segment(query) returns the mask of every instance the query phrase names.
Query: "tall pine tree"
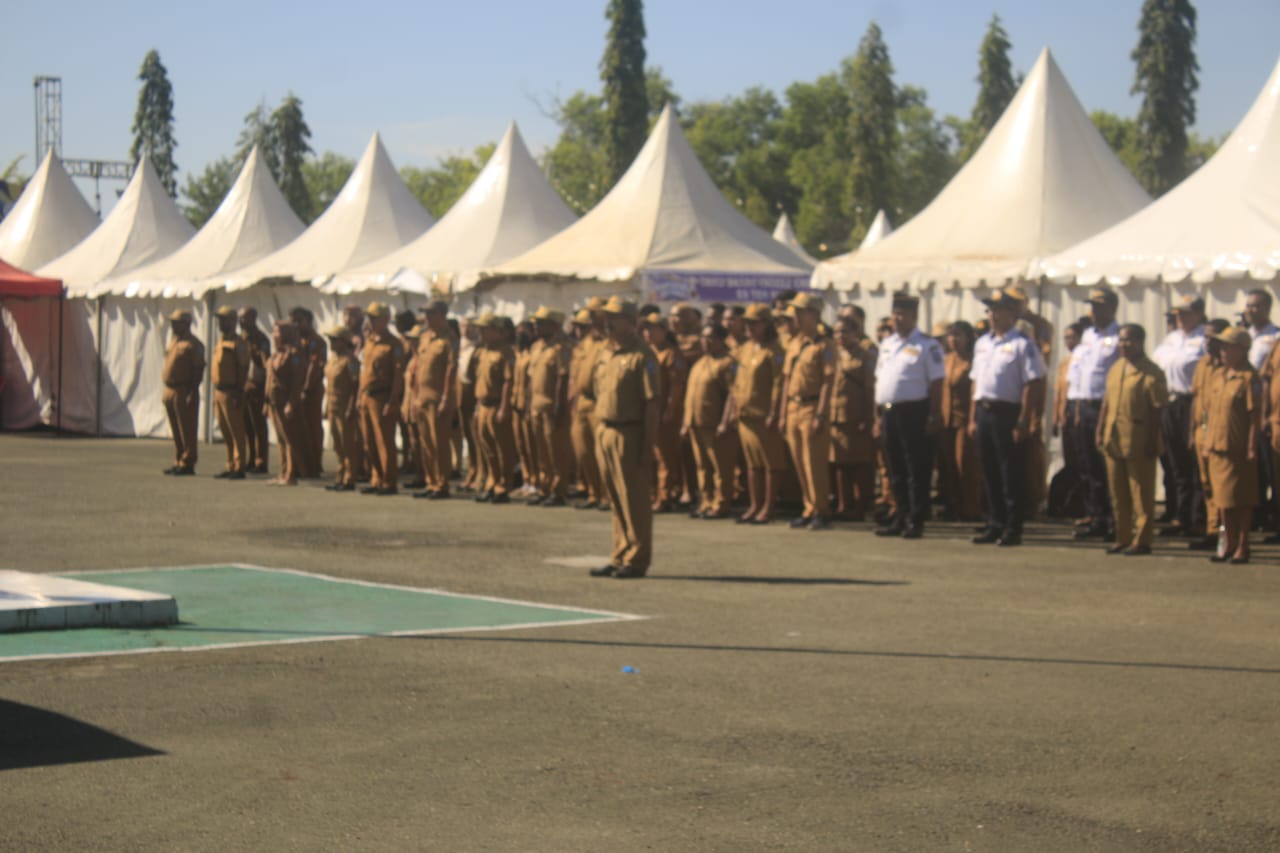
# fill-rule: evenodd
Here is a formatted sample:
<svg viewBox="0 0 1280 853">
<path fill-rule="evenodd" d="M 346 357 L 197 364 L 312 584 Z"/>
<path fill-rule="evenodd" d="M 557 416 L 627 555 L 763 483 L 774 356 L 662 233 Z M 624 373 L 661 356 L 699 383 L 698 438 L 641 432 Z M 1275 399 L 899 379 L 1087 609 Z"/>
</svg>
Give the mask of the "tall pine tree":
<svg viewBox="0 0 1280 853">
<path fill-rule="evenodd" d="M 1195 57 L 1196 11 L 1190 0 L 1144 0 L 1139 25 L 1139 41 L 1131 56 L 1137 65 L 1132 93 L 1142 95 L 1142 101 L 1138 116 L 1138 180 L 1152 195 L 1159 196 L 1177 184 L 1189 172 L 1188 151 L 1188 127 L 1195 122 L 1196 111 L 1194 94 L 1198 87 L 1198 64 Z"/>
<path fill-rule="evenodd" d="M 130 159 L 135 163 L 146 153 L 162 184 L 171 196 L 176 197 L 177 186 L 176 179 L 177 167 L 173 157 L 177 144 L 174 138 L 173 91 L 165 68 L 156 49 L 147 53 L 137 78 L 142 82 L 132 127 L 133 141 L 130 151 Z"/>
<path fill-rule="evenodd" d="M 301 100 L 290 92 L 270 117 L 271 134 L 276 148 L 275 158 L 278 168 L 276 177 L 280 190 L 299 217 L 305 221 L 310 221 L 322 211 L 312 211 L 313 205 L 311 195 L 304 177 L 303 167 L 306 155 L 312 151 L 309 143 L 310 131 L 303 117 Z"/>
<path fill-rule="evenodd" d="M 979 92 L 969 121 L 964 130 L 960 159 L 961 163 L 966 162 L 978 148 L 1001 116 L 1016 93 L 1016 85 L 1009 56 L 1011 43 L 998 15 L 993 15 L 980 47 L 978 76 Z"/>
<path fill-rule="evenodd" d="M 608 177 L 611 184 L 621 177 L 644 144 L 648 131 L 648 100 L 644 65 L 646 56 L 644 44 L 645 32 L 642 0 L 609 0 L 606 16 L 610 23 L 605 52 L 599 65 L 604 84 L 605 132 L 605 155 Z"/>
<path fill-rule="evenodd" d="M 898 94 L 892 78 L 893 68 L 879 25 L 872 22 L 861 41 L 857 53 L 845 66 L 845 80 L 850 100 L 850 143 L 852 156 L 848 178 L 853 227 L 850 239 L 854 245 L 864 236 L 879 209 L 893 210 L 897 186 L 895 157 L 898 147 L 897 103 Z"/>
</svg>

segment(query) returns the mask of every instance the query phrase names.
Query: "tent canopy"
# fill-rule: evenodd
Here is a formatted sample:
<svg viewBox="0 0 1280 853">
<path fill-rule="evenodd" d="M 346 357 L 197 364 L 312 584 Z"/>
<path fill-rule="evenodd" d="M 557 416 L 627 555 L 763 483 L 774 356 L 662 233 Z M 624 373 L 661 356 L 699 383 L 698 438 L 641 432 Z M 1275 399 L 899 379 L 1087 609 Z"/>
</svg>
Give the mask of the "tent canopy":
<svg viewBox="0 0 1280 853">
<path fill-rule="evenodd" d="M 799 240 L 788 214 L 784 211 L 779 218 L 773 232 L 773 238 L 789 248 L 803 261 L 811 266 L 819 262 L 807 252 Z"/>
<path fill-rule="evenodd" d="M 107 278 L 130 271 L 146 263 L 169 255 L 192 237 L 194 229 L 180 211 L 161 183 L 145 154 L 124 192 L 106 220 L 87 237 L 68 252 L 37 270 L 39 275 L 60 278 L 66 283 L 70 296 L 88 296 L 95 285 Z"/>
<path fill-rule="evenodd" d="M 257 148 L 253 147 L 237 179 L 216 211 L 195 236 L 181 248 L 164 258 L 102 283 L 94 289 L 94 295 L 107 294 L 134 297 L 201 297 L 210 288 L 209 279 L 242 267 L 288 244 L 305 230 L 305 226 L 293 211 L 276 185 Z"/>
<path fill-rule="evenodd" d="M 728 202 L 701 166 L 668 104 L 643 148 L 627 171 L 603 200 L 580 220 L 524 254 L 491 270 L 487 277 L 494 280 L 541 278 L 619 282 L 633 280 L 641 271 L 662 271 L 670 274 L 708 272 L 745 274 L 760 277 L 806 277 L 810 265 L 745 217 Z"/>
<path fill-rule="evenodd" d="M 577 218 L 543 176 L 513 121 L 482 171 L 441 221 L 412 243 L 372 262 L 339 274 L 326 289 L 342 293 L 368 289 L 427 291 L 432 284 L 466 291 L 474 282 L 476 270 L 489 269 L 514 257 L 572 224 Z"/>
<path fill-rule="evenodd" d="M 0 256 L 24 269 L 36 269 L 62 255 L 81 241 L 99 225 L 99 218 L 90 208 L 51 149 L 13 207 L 0 224 Z"/>
<path fill-rule="evenodd" d="M 1180 283 L 1189 280 L 1197 284 L 1247 278 L 1257 281 L 1274 281 L 1280 273 L 1280 61 L 1250 110 L 1211 160 L 1152 205 L 1107 230 L 1044 261 L 1042 271 L 1054 281 L 1091 285 L 1104 280 L 1118 286 L 1134 281 Z"/>
<path fill-rule="evenodd" d="M 848 289 L 854 286 L 925 286 L 931 283 L 996 286 L 1038 274 L 1037 261 L 1117 222 L 1146 205 L 1150 199 L 1108 147 L 1080 103 L 1048 50 L 1044 49 L 1016 95 L 977 152 L 924 211 L 878 243 L 819 265 L 814 275 L 814 286 Z"/>
<path fill-rule="evenodd" d="M 415 239 L 434 224 L 434 219 L 421 205 L 402 180 L 381 142 L 380 135 L 375 133 L 349 178 L 328 209 L 299 236 L 278 250 L 235 271 L 211 277 L 206 285 L 215 287 L 224 286 L 229 290 L 241 290 L 263 281 L 294 281 L 321 285 L 339 271 L 360 265 L 383 256 Z"/>
<path fill-rule="evenodd" d="M 884 209 L 879 209 L 859 246 L 859 250 L 864 250 L 879 243 L 893 232 L 893 227 Z"/>
<path fill-rule="evenodd" d="M 62 293 L 62 283 L 55 279 L 43 278 L 28 273 L 0 260 L 0 297 L 32 298 L 37 297 L 59 297 Z"/>
</svg>

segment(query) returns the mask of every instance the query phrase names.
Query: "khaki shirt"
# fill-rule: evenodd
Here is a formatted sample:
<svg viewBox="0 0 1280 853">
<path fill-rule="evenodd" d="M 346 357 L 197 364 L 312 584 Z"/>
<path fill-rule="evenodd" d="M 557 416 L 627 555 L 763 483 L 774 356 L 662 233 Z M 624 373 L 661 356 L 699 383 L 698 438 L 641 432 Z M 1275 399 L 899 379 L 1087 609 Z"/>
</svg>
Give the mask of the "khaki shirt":
<svg viewBox="0 0 1280 853">
<path fill-rule="evenodd" d="M 542 413 L 553 411 L 558 400 L 558 391 L 562 386 L 566 388 L 571 366 L 572 351 L 567 340 L 561 336 L 548 341 L 541 339 L 536 342 L 530 352 L 531 356 L 528 368 L 529 382 L 529 406 L 532 411 Z"/>
<path fill-rule="evenodd" d="M 834 378 L 836 359 L 835 347 L 828 338 L 812 338 L 803 334 L 797 334 L 792 339 L 788 352 L 787 362 L 784 367 L 789 383 L 787 392 L 791 403 L 800 405 L 817 403 L 823 385 Z"/>
<path fill-rule="evenodd" d="M 871 363 L 864 357 L 865 353 L 860 347 L 852 353 L 838 346 L 838 356 L 830 407 L 831 424 L 868 425 L 873 421 L 875 411 L 874 392 L 874 375 Z"/>
<path fill-rule="evenodd" d="M 637 337 L 634 341 L 616 348 L 610 343 L 597 359 L 589 394 L 595 402 L 595 412 L 601 420 L 614 425 L 644 424 L 647 402 L 661 398 L 661 386 L 657 361 L 651 349 Z"/>
<path fill-rule="evenodd" d="M 968 426 L 972 388 L 972 358 L 965 358 L 955 352 L 950 352 L 945 356 L 944 377 L 941 400 L 941 414 L 944 428 L 963 429 Z"/>
<path fill-rule="evenodd" d="M 166 351 L 166 357 L 162 372 L 162 380 L 167 387 L 174 389 L 192 389 L 199 386 L 203 377 L 205 367 L 204 346 L 190 334 L 182 337 L 176 337 L 171 340 Z"/>
<path fill-rule="evenodd" d="M 781 345 L 776 340 L 762 346 L 750 339 L 740 347 L 738 354 L 739 368 L 736 375 L 733 392 L 739 420 L 758 421 L 766 419 L 776 411 L 779 399 L 783 392 L 783 370 L 785 358 Z"/>
<path fill-rule="evenodd" d="M 658 363 L 661 385 L 664 390 L 664 405 L 661 411 L 664 420 L 669 417 L 675 422 L 681 418 L 684 407 L 684 394 L 687 389 L 688 368 L 675 344 L 668 342 L 666 346 L 653 350 Z"/>
<path fill-rule="evenodd" d="M 533 354 L 533 347 L 516 352 L 513 373 L 513 381 L 511 395 L 511 407 L 518 411 L 524 411 L 528 409 L 530 401 L 529 388 L 529 369 Z M 533 346 L 536 346 L 541 341 L 535 341 Z"/>
<path fill-rule="evenodd" d="M 687 367 L 691 370 L 704 353 L 700 334 L 681 334 L 675 336 L 679 351 Z"/>
<path fill-rule="evenodd" d="M 476 364 L 476 376 L 475 385 L 477 402 L 489 406 L 500 405 L 506 395 L 509 404 L 515 372 L 516 357 L 511 347 L 504 344 L 496 348 L 479 348 L 474 357 Z"/>
<path fill-rule="evenodd" d="M 265 394 L 266 400 L 276 411 L 283 411 L 286 404 L 292 404 L 295 411 L 300 403 L 305 378 L 306 362 L 296 349 L 286 346 L 273 354 L 268 360 L 266 367 L 266 381 Z"/>
<path fill-rule="evenodd" d="M 352 353 L 344 353 L 331 356 L 325 366 L 325 375 L 327 395 L 326 400 L 326 415 L 332 417 L 345 418 L 358 392 L 360 369 L 359 364 Z"/>
<path fill-rule="evenodd" d="M 246 390 L 262 391 L 265 387 L 266 375 L 266 360 L 271 356 L 271 339 L 256 327 L 246 332 L 242 330 L 241 337 L 248 346 L 250 358 L 250 366 L 248 378 L 246 384 Z"/>
<path fill-rule="evenodd" d="M 404 349 L 400 339 L 387 332 L 381 333 L 371 332 L 365 343 L 360 380 L 360 393 L 375 397 L 387 397 L 390 405 L 398 408 L 403 396 L 403 375 Z"/>
<path fill-rule="evenodd" d="M 416 404 L 423 408 L 437 405 L 450 392 L 446 385 L 451 371 L 456 382 L 459 350 L 459 342 L 451 333 L 440 335 L 430 329 L 420 336 L 415 364 Z"/>
<path fill-rule="evenodd" d="M 327 344 L 319 335 L 309 334 L 300 337 L 299 350 L 305 357 L 307 361 L 306 372 L 306 391 L 322 390 L 324 377 L 324 367 L 327 360 L 328 352 Z"/>
<path fill-rule="evenodd" d="M 1107 375 L 1104 403 L 1106 407 L 1106 418 L 1102 427 L 1103 451 L 1114 459 L 1136 459 L 1162 453 L 1162 411 L 1168 402 L 1168 391 L 1164 371 L 1144 355 L 1136 365 L 1122 357 L 1113 364 Z"/>
<path fill-rule="evenodd" d="M 1260 401 L 1258 397 L 1258 375 L 1251 367 L 1241 370 L 1234 370 L 1224 367 L 1217 372 L 1207 404 L 1206 443 L 1209 451 L 1242 458 L 1247 454 L 1250 429 L 1254 412 Z"/>
<path fill-rule="evenodd" d="M 737 362 L 728 354 L 718 357 L 707 354 L 702 356 L 690 371 L 684 404 L 684 425 L 702 428 L 718 426 L 721 422 L 730 391 L 734 384 Z"/>
<path fill-rule="evenodd" d="M 251 363 L 251 355 L 247 342 L 238 336 L 222 337 L 215 346 L 211 366 L 211 380 L 217 390 L 225 391 L 242 391 L 247 384 Z"/>
</svg>

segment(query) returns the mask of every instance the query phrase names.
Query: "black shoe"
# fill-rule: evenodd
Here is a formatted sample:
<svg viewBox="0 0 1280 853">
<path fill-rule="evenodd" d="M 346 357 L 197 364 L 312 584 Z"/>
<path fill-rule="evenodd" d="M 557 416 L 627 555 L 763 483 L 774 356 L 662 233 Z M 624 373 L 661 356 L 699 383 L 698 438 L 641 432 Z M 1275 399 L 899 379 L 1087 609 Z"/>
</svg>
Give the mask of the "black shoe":
<svg viewBox="0 0 1280 853">
<path fill-rule="evenodd" d="M 831 529 L 831 522 L 824 516 L 818 515 L 820 516 L 815 516 L 808 526 L 809 531 L 821 531 Z"/>
<path fill-rule="evenodd" d="M 1124 544 L 1117 543 L 1105 549 L 1105 553 L 1109 555 L 1114 555 L 1123 553 L 1128 546 Z"/>
<path fill-rule="evenodd" d="M 735 518 L 735 524 L 744 525 L 749 524 L 753 521 L 753 517 L 747 516 L 739 516 Z"/>
<path fill-rule="evenodd" d="M 557 495 L 552 495 L 541 501 L 541 507 L 548 508 L 563 507 L 567 505 L 567 503 L 565 499 Z"/>
<path fill-rule="evenodd" d="M 260 474 L 265 474 L 269 473 L 268 468 L 265 464 L 258 466 L 253 466 L 247 469 L 247 473 Z"/>
<path fill-rule="evenodd" d="M 1160 529 L 1157 534 L 1161 537 L 1176 537 L 1185 535 L 1187 529 L 1182 524 L 1171 524 Z"/>
<path fill-rule="evenodd" d="M 580 510 L 596 509 L 598 506 L 597 502 L 588 500 L 580 502 L 574 504 L 574 508 Z"/>
<path fill-rule="evenodd" d="M 1125 556 L 1132 556 L 1149 555 L 1152 553 L 1152 549 L 1148 546 L 1144 545 L 1136 545 L 1127 549 L 1123 552 Z"/>
<path fill-rule="evenodd" d="M 397 494 L 397 489 L 390 487 L 386 487 L 375 490 L 374 494 L 381 496 L 391 496 Z"/>
<path fill-rule="evenodd" d="M 788 526 L 792 529 L 796 529 L 807 528 L 812 521 L 812 519 L 807 517 L 802 516 L 791 520 Z"/>
<path fill-rule="evenodd" d="M 1280 544 L 1280 532 L 1266 537 L 1261 540 L 1262 544 L 1272 545 L 1276 544 Z"/>
<path fill-rule="evenodd" d="M 229 470 L 225 470 L 212 476 L 215 479 L 230 479 L 234 472 Z"/>
<path fill-rule="evenodd" d="M 432 499 L 435 493 L 434 490 L 427 489 L 425 490 L 413 492 L 412 497 L 415 499 Z"/>
<path fill-rule="evenodd" d="M 1001 532 L 990 528 L 983 528 L 981 535 L 975 536 L 970 540 L 974 544 L 992 544 L 1000 541 L 1001 537 Z"/>
<path fill-rule="evenodd" d="M 1007 532 L 998 540 L 997 547 L 1013 547 L 1022 545 L 1022 538 L 1020 533 L 1011 532 Z"/>
<path fill-rule="evenodd" d="M 906 528 L 901 526 L 892 525 L 890 526 L 881 528 L 874 531 L 874 534 L 879 537 L 900 537 L 904 535 Z"/>
<path fill-rule="evenodd" d="M 1218 537 L 1213 535 L 1196 538 L 1187 543 L 1188 550 L 1203 551 L 1211 551 L 1216 550 L 1218 542 Z"/>
<path fill-rule="evenodd" d="M 700 519 L 704 517 L 704 513 L 699 509 L 695 509 L 688 512 L 688 517 L 692 519 Z"/>
<path fill-rule="evenodd" d="M 616 579 L 637 579 L 645 577 L 645 571 L 640 571 L 630 567 L 625 567 L 615 570 L 612 576 Z"/>
<path fill-rule="evenodd" d="M 194 467 L 177 467 L 172 472 L 174 476 L 194 476 L 196 472 Z"/>
<path fill-rule="evenodd" d="M 1219 555 L 1215 554 L 1215 555 L 1210 556 L 1209 561 L 1213 563 L 1225 563 L 1232 559 L 1224 555 Z"/>
<path fill-rule="evenodd" d="M 511 502 L 510 495 L 504 492 L 504 493 L 493 494 L 490 499 L 490 503 L 495 504 L 506 504 Z"/>
<path fill-rule="evenodd" d="M 337 483 L 332 483 L 324 486 L 325 491 L 337 492 L 346 490 L 346 487 L 344 485 Z"/>
<path fill-rule="evenodd" d="M 407 489 L 420 489 L 426 486 L 426 482 L 420 479 L 415 479 L 415 480 L 404 482 L 403 487 Z"/>
<path fill-rule="evenodd" d="M 246 475 L 244 471 L 235 471 L 231 472 L 227 479 L 234 480 L 241 480 L 246 479 Z"/>
<path fill-rule="evenodd" d="M 162 475 L 174 475 L 178 469 L 176 465 L 162 470 Z"/>
<path fill-rule="evenodd" d="M 609 565 L 598 568 L 589 570 L 589 576 L 594 577 L 610 577 L 614 576 L 617 570 L 615 566 Z"/>
<path fill-rule="evenodd" d="M 446 500 L 450 499 L 451 495 L 448 491 L 440 490 L 433 491 L 429 494 L 427 499 L 432 500 Z"/>
<path fill-rule="evenodd" d="M 920 525 L 911 525 L 902 531 L 901 538 L 906 539 L 921 539 L 923 536 L 923 527 Z"/>
<path fill-rule="evenodd" d="M 612 507 L 610 504 L 601 502 L 603 503 L 598 504 L 596 508 L 602 512 L 612 512 Z"/>
<path fill-rule="evenodd" d="M 539 506 L 544 503 L 547 498 L 541 495 L 536 495 L 526 500 L 526 505 L 531 506 Z"/>
<path fill-rule="evenodd" d="M 371 495 L 376 493 L 379 491 L 378 488 L 370 485 L 360 488 L 359 492 L 363 495 Z"/>
<path fill-rule="evenodd" d="M 479 503 L 485 503 L 490 502 L 493 498 L 493 493 L 485 491 L 487 492 L 482 492 L 476 495 L 473 500 Z"/>
</svg>

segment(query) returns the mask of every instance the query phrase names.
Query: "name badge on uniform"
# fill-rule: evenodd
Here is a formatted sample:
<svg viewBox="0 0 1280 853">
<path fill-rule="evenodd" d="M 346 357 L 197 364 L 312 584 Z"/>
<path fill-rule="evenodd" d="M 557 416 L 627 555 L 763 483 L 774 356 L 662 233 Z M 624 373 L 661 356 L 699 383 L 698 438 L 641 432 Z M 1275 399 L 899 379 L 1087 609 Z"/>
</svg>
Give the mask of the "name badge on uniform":
<svg viewBox="0 0 1280 853">
<path fill-rule="evenodd" d="M 1107 336 L 1102 339 L 1102 344 L 1106 347 L 1110 348 L 1116 346 L 1118 338 L 1114 336 Z"/>
<path fill-rule="evenodd" d="M 1000 351 L 1005 354 L 1010 354 L 1010 355 L 1014 353 L 1014 346 L 1012 342 L 1001 344 Z"/>
<path fill-rule="evenodd" d="M 917 346 L 912 345 L 904 347 L 902 351 L 904 355 L 910 358 L 918 358 L 922 350 Z"/>
</svg>

